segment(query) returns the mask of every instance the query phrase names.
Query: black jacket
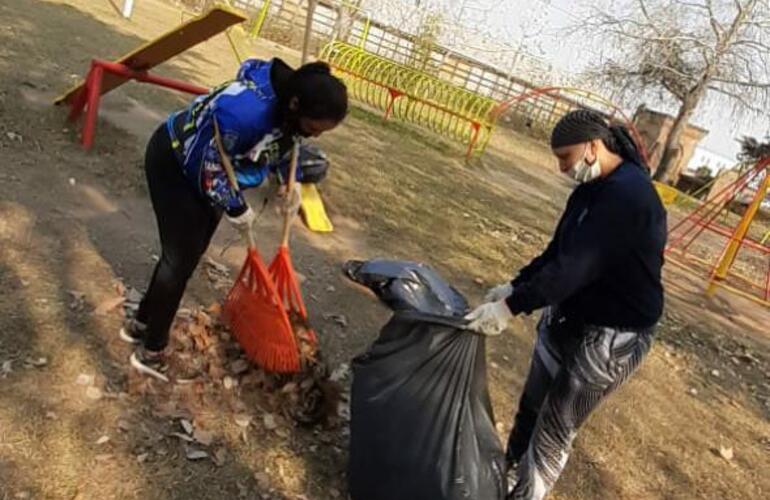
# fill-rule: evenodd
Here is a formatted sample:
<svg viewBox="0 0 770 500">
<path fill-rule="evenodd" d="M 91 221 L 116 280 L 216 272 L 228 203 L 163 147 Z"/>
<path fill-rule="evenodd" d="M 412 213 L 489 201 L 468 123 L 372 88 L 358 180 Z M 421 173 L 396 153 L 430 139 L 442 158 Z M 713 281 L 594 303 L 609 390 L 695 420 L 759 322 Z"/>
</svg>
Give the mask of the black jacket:
<svg viewBox="0 0 770 500">
<path fill-rule="evenodd" d="M 514 292 L 506 301 L 514 314 L 527 313 L 546 306 L 558 306 L 560 312 L 571 320 L 598 326 L 645 328 L 653 326 L 661 316 L 664 302 L 661 276 L 667 232 L 666 212 L 647 173 L 633 163 L 625 162 L 607 177 L 578 186 L 570 197 L 552 240 L 543 254 L 524 267 L 513 281 Z"/>
</svg>

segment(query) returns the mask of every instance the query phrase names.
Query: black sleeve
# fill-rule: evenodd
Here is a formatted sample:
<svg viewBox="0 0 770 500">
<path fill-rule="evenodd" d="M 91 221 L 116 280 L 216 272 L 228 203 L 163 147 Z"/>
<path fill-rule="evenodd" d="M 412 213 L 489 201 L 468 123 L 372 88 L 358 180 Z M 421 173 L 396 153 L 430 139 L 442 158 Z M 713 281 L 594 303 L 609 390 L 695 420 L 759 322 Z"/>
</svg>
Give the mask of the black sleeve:
<svg viewBox="0 0 770 500">
<path fill-rule="evenodd" d="M 511 282 L 514 288 L 526 282 L 530 279 L 558 254 L 558 242 L 559 234 L 564 222 L 563 222 L 572 205 L 572 195 L 567 203 L 564 211 L 560 219 L 554 232 L 554 235 L 543 253 L 536 257 L 528 264 L 520 270 L 518 274 Z"/>
<path fill-rule="evenodd" d="M 561 226 L 561 222 L 560 222 L 551 240 L 543 253 L 536 257 L 528 264 L 519 270 L 518 275 L 510 282 L 514 288 L 526 282 L 549 262 L 553 259 L 557 252 L 558 246 L 557 242 L 559 229 Z"/>
<path fill-rule="evenodd" d="M 536 270 L 532 272 L 528 279 L 515 286 L 513 294 L 506 300 L 513 314 L 530 313 L 545 306 L 558 304 L 571 296 L 597 279 L 608 262 L 612 260 L 614 255 L 624 248 L 629 222 L 626 218 L 627 212 L 615 204 L 604 204 L 604 208 L 594 209 L 582 222 L 576 236 L 569 244 L 553 250 L 554 254 Z"/>
</svg>

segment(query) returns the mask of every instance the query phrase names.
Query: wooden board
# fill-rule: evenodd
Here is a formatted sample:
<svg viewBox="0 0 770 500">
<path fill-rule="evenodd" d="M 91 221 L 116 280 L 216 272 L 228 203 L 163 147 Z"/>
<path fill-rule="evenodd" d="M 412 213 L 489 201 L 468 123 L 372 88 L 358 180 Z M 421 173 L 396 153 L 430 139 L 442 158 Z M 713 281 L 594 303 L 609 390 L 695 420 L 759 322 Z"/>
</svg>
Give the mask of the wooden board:
<svg viewBox="0 0 770 500">
<path fill-rule="evenodd" d="M 172 30 L 157 38 L 144 44 L 135 50 L 115 61 L 135 71 L 146 71 L 225 30 L 231 26 L 246 21 L 245 17 L 232 9 L 218 6 L 199 16 L 184 22 Z M 105 72 L 101 87 L 101 94 L 103 95 L 125 83 L 127 79 L 121 76 Z M 86 84 L 82 81 L 56 100 L 54 104 L 68 103 Z"/>
</svg>

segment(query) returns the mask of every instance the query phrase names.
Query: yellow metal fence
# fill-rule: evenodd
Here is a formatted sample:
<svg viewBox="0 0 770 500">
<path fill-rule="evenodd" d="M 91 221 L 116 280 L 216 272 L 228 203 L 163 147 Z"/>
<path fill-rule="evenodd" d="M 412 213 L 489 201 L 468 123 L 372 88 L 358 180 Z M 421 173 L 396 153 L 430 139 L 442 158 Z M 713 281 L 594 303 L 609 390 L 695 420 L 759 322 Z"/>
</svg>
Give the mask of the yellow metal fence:
<svg viewBox="0 0 770 500">
<path fill-rule="evenodd" d="M 322 49 L 321 58 L 329 63 L 335 71 L 347 84 L 352 97 L 384 113 L 385 118 L 393 117 L 400 120 L 422 126 L 466 145 L 469 156 L 480 153 L 487 142 L 494 125 L 490 120 L 490 111 L 497 105 L 496 101 L 449 83 L 431 75 L 365 51 L 356 46 L 341 42 L 333 42 Z"/>
</svg>

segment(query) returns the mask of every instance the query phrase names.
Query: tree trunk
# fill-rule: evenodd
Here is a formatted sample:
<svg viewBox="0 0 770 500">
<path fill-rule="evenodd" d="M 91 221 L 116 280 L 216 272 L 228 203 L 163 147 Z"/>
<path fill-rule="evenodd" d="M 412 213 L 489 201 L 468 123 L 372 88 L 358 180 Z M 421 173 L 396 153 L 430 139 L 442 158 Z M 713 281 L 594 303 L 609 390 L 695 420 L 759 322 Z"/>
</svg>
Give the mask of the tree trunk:
<svg viewBox="0 0 770 500">
<path fill-rule="evenodd" d="M 675 167 L 675 162 L 681 153 L 681 138 L 696 107 L 699 102 L 703 92 L 696 90 L 685 97 L 675 118 L 666 140 L 660 161 L 654 175 L 654 179 L 661 182 L 671 183 L 670 174 L 671 170 Z"/>
<path fill-rule="evenodd" d="M 346 2 L 337 7 L 337 16 L 333 30 L 334 39 L 344 42 L 348 42 L 353 26 L 360 14 L 360 6 L 363 0 L 357 0 L 350 2 Z"/>
</svg>

